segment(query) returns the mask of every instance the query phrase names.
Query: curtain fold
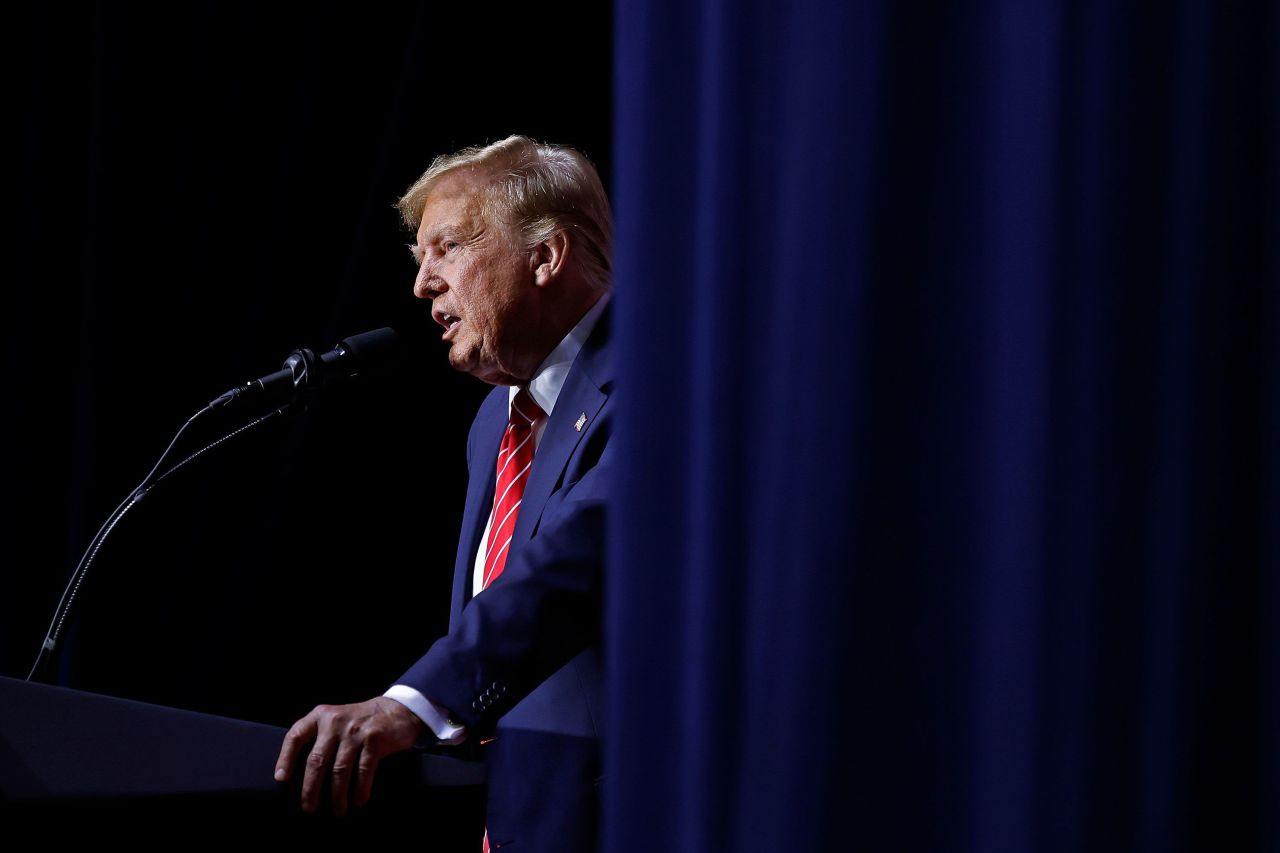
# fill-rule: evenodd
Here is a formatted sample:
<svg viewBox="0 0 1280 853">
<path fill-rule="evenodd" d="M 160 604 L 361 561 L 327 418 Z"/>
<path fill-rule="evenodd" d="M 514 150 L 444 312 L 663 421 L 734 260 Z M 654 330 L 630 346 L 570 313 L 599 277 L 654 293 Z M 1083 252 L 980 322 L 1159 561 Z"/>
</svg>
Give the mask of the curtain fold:
<svg viewBox="0 0 1280 853">
<path fill-rule="evenodd" d="M 1280 749 L 1277 455 L 1280 397 L 1277 303 L 1277 13 L 1266 5 L 1000 2 L 946 8 L 886 3 L 652 2 L 618 4 L 615 20 L 615 197 L 625 479 L 613 521 L 608 613 L 611 686 L 606 850 L 795 850 L 818 845 L 897 850 L 1274 849 Z"/>
</svg>

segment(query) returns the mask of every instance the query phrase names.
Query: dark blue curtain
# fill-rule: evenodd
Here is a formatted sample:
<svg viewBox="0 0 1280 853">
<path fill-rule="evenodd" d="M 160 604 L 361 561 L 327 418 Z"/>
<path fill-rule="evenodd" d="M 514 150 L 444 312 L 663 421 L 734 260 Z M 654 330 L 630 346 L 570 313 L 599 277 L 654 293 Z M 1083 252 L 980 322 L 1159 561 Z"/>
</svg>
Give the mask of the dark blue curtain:
<svg viewBox="0 0 1280 853">
<path fill-rule="evenodd" d="M 607 849 L 612 851 L 805 850 L 1276 850 L 1280 844 L 1280 615 L 1277 438 L 1280 433 L 1280 265 L 1277 261 L 1277 12 L 1275 3 L 1158 2 L 810 3 L 643 0 L 619 4 L 615 20 L 615 165 L 625 458 L 608 596 L 611 685 Z"/>
</svg>

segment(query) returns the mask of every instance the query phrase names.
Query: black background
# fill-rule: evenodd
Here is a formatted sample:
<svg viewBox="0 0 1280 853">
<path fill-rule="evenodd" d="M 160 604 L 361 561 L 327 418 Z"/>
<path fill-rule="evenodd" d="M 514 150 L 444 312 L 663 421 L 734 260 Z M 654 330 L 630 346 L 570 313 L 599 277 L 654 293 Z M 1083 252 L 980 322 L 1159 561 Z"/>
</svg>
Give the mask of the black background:
<svg viewBox="0 0 1280 853">
<path fill-rule="evenodd" d="M 0 673 L 25 678 L 70 571 L 99 524 L 146 473 L 183 421 L 227 388 L 276 369 L 295 346 L 327 349 L 345 336 L 390 324 L 407 337 L 411 355 L 406 369 L 381 381 L 338 389 L 300 415 L 239 436 L 164 483 L 126 517 L 100 553 L 77 600 L 73 627 L 52 680 L 78 688 L 286 726 L 316 703 L 358 701 L 378 694 L 444 631 L 465 479 L 465 435 L 486 385 L 450 370 L 427 304 L 412 298 L 411 236 L 391 205 L 438 154 L 518 133 L 578 147 L 595 161 L 608 187 L 611 84 L 609 3 L 516 16 L 434 11 L 423 4 L 314 4 L 283 11 L 251 4 L 199 3 L 169 9 L 140 4 L 75 13 L 44 5 L 21 13 L 13 103 L 19 116 L 13 269 L 7 291 L 4 554 L 0 598 Z"/>
</svg>

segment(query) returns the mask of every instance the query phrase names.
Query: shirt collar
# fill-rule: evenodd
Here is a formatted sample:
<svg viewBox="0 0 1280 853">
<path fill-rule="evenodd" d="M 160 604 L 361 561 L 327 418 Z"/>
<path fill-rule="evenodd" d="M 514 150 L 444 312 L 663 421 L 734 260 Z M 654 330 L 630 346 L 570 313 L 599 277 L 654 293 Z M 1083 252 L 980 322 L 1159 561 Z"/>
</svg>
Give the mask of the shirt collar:
<svg viewBox="0 0 1280 853">
<path fill-rule="evenodd" d="M 612 294 L 606 291 L 551 352 L 535 372 L 528 386 L 529 394 L 549 417 L 552 412 L 574 360 L 589 337 Z M 511 386 L 509 390 L 509 407 L 519 390 L 520 386 Z"/>
</svg>

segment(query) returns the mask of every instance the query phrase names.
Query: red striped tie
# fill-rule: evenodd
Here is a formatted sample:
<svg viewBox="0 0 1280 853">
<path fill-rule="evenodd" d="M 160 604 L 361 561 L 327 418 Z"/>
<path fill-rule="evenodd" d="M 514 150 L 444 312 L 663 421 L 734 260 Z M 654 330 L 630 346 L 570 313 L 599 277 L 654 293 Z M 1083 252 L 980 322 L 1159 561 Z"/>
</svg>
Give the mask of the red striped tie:
<svg viewBox="0 0 1280 853">
<path fill-rule="evenodd" d="M 497 461 L 496 489 L 488 539 L 482 589 L 487 587 L 503 572 L 534 454 L 533 425 L 545 415 L 526 389 L 521 389 L 511 403 L 510 422 L 504 435 Z"/>
<path fill-rule="evenodd" d="M 495 496 L 488 539 L 482 589 L 486 588 L 503 572 L 534 454 L 533 427 L 545 414 L 532 398 L 527 389 L 521 389 L 512 402 L 509 423 L 497 458 Z M 486 829 L 482 844 L 482 853 L 490 853 L 490 844 Z"/>
</svg>

